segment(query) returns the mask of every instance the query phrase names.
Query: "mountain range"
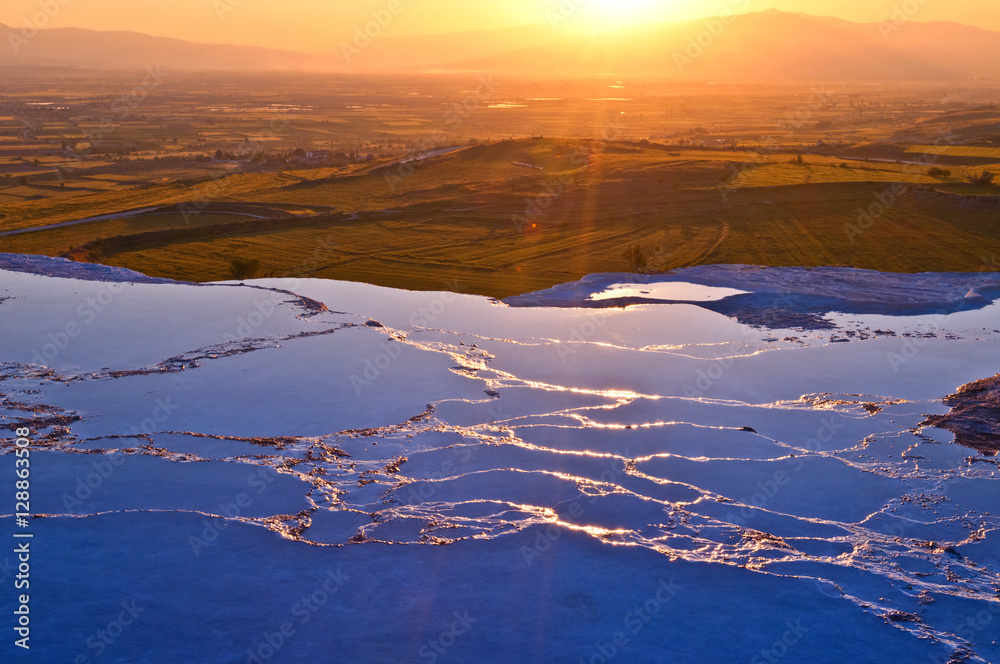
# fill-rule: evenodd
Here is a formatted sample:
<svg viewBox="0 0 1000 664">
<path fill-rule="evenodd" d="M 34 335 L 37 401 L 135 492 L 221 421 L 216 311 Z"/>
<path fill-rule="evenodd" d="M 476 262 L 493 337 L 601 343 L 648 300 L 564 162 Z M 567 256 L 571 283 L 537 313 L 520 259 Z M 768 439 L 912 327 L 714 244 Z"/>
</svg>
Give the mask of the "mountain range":
<svg viewBox="0 0 1000 664">
<path fill-rule="evenodd" d="M 991 79 L 996 76 L 996 62 L 1000 61 L 1000 33 L 956 23 L 890 20 L 879 23 L 857 23 L 835 18 L 770 10 L 731 17 L 623 28 L 592 35 L 576 34 L 540 25 L 445 34 L 398 37 L 383 35 L 367 40 L 345 30 L 342 42 L 325 54 L 310 54 L 255 47 L 198 43 L 131 32 L 104 32 L 72 28 L 42 29 L 29 38 L 19 30 L 0 24 L 0 41 L 13 47 L 0 49 L 0 66 L 48 66 L 106 69 L 142 69 L 153 65 L 169 70 L 308 71 L 359 72 L 473 71 L 546 77 L 609 75 L 699 81 L 836 80 L 914 81 Z"/>
<path fill-rule="evenodd" d="M 313 71 L 330 69 L 327 57 L 257 47 L 199 43 L 126 31 L 98 31 L 75 28 L 40 29 L 34 34 L 0 24 L 0 66 L 32 66 L 130 70 L 160 67 L 166 70 L 254 70 L 263 71 L 284 70 Z"/>
</svg>

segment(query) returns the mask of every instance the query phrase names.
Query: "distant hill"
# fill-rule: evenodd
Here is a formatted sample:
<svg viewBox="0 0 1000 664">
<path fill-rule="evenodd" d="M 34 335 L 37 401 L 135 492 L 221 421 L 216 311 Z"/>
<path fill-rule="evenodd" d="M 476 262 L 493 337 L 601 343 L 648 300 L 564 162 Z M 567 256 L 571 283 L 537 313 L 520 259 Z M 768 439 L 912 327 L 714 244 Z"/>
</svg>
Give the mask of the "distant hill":
<svg viewBox="0 0 1000 664">
<path fill-rule="evenodd" d="M 123 31 L 106 32 L 74 28 L 60 28 L 41 30 L 30 39 L 22 40 L 22 32 L 0 23 L 0 66 L 17 66 L 22 65 L 100 69 L 142 69 L 159 66 L 166 70 L 224 70 L 273 71 L 280 70 L 319 71 L 331 69 L 335 64 L 325 57 L 256 47 L 194 43 L 181 40 Z"/>
<path fill-rule="evenodd" d="M 559 76 L 604 74 L 692 80 L 736 81 L 757 80 L 964 80 L 999 77 L 995 64 L 1000 60 L 1000 33 L 954 23 L 859 24 L 839 19 L 769 10 L 730 18 L 728 25 L 711 19 L 624 29 L 592 36 L 568 35 L 542 46 L 511 51 L 488 57 L 455 61 L 453 69 Z"/>
<path fill-rule="evenodd" d="M 14 50 L 8 47 L 9 36 L 21 34 L 0 24 L 0 66 L 32 65 L 130 69 L 158 65 L 168 70 L 325 71 L 479 71 L 500 74 L 559 77 L 605 75 L 700 81 L 909 81 L 997 79 L 996 63 L 1000 61 L 1000 33 L 954 23 L 856 23 L 839 19 L 770 10 L 727 18 L 728 23 L 713 19 L 630 27 L 595 35 L 581 35 L 540 25 L 436 35 L 400 37 L 384 35 L 345 58 L 339 44 L 322 56 L 253 47 L 195 43 L 131 32 L 102 32 L 70 28 L 43 30 Z"/>
</svg>

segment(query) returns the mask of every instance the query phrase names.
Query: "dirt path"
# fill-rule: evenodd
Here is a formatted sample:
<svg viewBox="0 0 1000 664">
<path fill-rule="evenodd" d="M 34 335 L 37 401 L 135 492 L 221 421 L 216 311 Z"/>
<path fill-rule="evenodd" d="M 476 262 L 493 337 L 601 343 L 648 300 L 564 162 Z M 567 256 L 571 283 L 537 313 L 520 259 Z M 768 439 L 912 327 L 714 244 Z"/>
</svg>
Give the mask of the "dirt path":
<svg viewBox="0 0 1000 664">
<path fill-rule="evenodd" d="M 55 229 L 89 223 L 93 222 L 114 220 L 138 216 L 157 210 L 160 206 L 142 208 L 133 210 L 90 217 L 82 219 L 15 230 L 0 232 L 0 237 L 4 237 Z"/>
<path fill-rule="evenodd" d="M 720 221 L 721 225 L 720 229 L 719 236 L 713 245 L 704 251 L 695 258 L 682 267 L 689 267 L 702 264 L 703 260 L 710 256 L 726 241 L 730 233 L 730 222 Z"/>
<path fill-rule="evenodd" d="M 163 214 L 183 214 L 180 206 L 184 204 L 160 205 L 129 210 L 101 215 L 75 220 L 15 230 L 0 232 L 0 237 L 5 237 L 50 230 L 90 223 L 131 218 L 144 215 Z M 246 209 L 232 210 L 219 209 L 215 210 L 203 209 L 197 211 L 196 214 L 222 214 L 239 215 L 249 218 L 262 219 L 277 218 L 276 215 L 254 214 Z M 279 208 L 271 208 L 257 205 L 262 210 L 269 210 L 286 215 L 291 214 Z M 233 205 L 252 208 L 252 204 L 237 203 Z M 313 210 L 312 215 L 314 216 L 319 213 Z M 302 208 L 308 209 L 309 205 Z M 217 205 L 225 205 L 224 202 Z"/>
</svg>

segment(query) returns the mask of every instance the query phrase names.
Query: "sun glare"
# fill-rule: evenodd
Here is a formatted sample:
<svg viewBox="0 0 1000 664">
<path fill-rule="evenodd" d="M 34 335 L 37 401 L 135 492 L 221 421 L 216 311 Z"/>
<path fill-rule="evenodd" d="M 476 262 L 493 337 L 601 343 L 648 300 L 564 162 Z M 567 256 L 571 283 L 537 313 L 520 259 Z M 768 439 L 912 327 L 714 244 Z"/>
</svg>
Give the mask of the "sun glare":
<svg viewBox="0 0 1000 664">
<path fill-rule="evenodd" d="M 655 0 L 596 0 L 593 5 L 593 19 L 600 22 L 605 26 L 617 25 L 642 22 L 654 11 Z"/>
</svg>

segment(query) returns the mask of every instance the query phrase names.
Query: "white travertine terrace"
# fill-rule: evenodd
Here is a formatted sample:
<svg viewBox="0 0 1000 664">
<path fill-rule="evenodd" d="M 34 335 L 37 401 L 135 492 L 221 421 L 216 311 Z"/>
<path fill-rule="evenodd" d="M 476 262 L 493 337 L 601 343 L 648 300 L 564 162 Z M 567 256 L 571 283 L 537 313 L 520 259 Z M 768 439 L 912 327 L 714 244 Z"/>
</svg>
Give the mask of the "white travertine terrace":
<svg viewBox="0 0 1000 664">
<path fill-rule="evenodd" d="M 126 271 L 22 257 L 0 274 L 0 418 L 33 430 L 33 510 L 40 582 L 33 592 L 40 662 L 95 656 L 87 641 L 133 599 L 143 612 L 107 649 L 107 661 L 189 661 L 209 664 L 253 661 L 446 662 L 945 662 L 957 654 L 969 662 L 1000 662 L 1000 471 L 996 459 L 955 444 L 950 433 L 920 425 L 956 387 L 1000 371 L 1000 308 L 988 302 L 948 313 L 895 314 L 897 302 L 945 301 L 965 285 L 924 275 L 888 277 L 886 312 L 824 312 L 825 329 L 755 328 L 694 304 L 649 304 L 613 309 L 505 305 L 489 298 L 451 293 L 420 293 L 323 280 L 263 280 L 241 284 L 152 283 Z M 681 274 L 678 281 L 756 293 L 781 290 L 781 271 L 741 283 L 724 267 Z M 554 290 L 582 301 L 614 284 L 646 283 L 611 274 Z M 12 477 L 14 457 L 9 439 L 0 453 L 0 475 Z M 809 293 L 806 272 L 791 272 L 789 290 Z M 291 630 L 269 658 L 266 652 L 286 622 Z M 840 271 L 846 289 L 865 277 Z"/>
</svg>

